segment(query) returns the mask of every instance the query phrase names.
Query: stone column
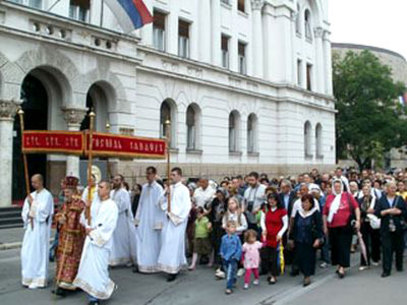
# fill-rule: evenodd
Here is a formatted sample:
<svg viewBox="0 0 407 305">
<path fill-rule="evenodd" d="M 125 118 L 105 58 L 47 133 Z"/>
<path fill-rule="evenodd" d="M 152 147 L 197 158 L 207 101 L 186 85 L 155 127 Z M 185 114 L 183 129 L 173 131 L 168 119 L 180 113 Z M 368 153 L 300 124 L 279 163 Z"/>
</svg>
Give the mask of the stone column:
<svg viewBox="0 0 407 305">
<path fill-rule="evenodd" d="M 251 0 L 252 16 L 252 48 L 253 68 L 252 70 L 255 77 L 263 78 L 263 39 L 262 16 L 262 8 L 265 0 Z"/>
<path fill-rule="evenodd" d="M 211 36 L 212 34 L 211 41 L 211 60 L 213 65 L 220 66 L 221 64 L 221 34 L 220 30 L 221 26 L 221 5 L 219 0 L 212 0 L 211 3 Z"/>
<path fill-rule="evenodd" d="M 324 60 L 323 43 L 322 39 L 323 35 L 323 29 L 320 27 L 318 27 L 314 29 L 315 44 L 315 50 L 316 58 L 315 62 L 316 66 L 316 71 L 315 71 L 317 76 L 316 79 L 317 86 L 316 87 L 316 91 L 320 93 L 325 93 L 325 82 L 324 78 L 325 74 Z"/>
<path fill-rule="evenodd" d="M 68 131 L 79 131 L 81 123 L 86 115 L 87 109 L 77 109 L 67 108 L 63 109 L 64 113 L 64 117 L 67 124 Z M 77 156 L 69 155 L 67 156 L 66 171 L 66 176 L 74 176 L 79 178 L 80 172 L 80 158 Z"/>
<path fill-rule="evenodd" d="M 12 166 L 13 160 L 13 126 L 15 115 L 16 115 L 17 105 L 13 100 L 0 100 L 0 170 L 1 174 L 0 185 L 0 207 L 4 207 L 11 206 L 12 202 L 12 192 L 13 170 Z"/>
</svg>

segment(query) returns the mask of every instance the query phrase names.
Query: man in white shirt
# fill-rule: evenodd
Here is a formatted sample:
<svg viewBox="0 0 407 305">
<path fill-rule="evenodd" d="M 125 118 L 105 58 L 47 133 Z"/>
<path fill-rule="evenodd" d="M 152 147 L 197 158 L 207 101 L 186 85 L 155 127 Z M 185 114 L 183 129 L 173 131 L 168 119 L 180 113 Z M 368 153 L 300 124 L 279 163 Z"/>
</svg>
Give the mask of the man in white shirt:
<svg viewBox="0 0 407 305">
<path fill-rule="evenodd" d="M 337 180 L 341 180 L 344 186 L 344 191 L 349 192 L 350 192 L 349 180 L 344 176 L 343 177 L 343 172 L 341 167 L 337 167 L 335 172 L 335 176 L 333 177 L 332 181 Z"/>
<path fill-rule="evenodd" d="M 202 207 L 205 209 L 212 201 L 215 195 L 215 191 L 216 191 L 213 187 L 209 185 L 209 181 L 205 178 L 201 178 L 198 183 L 199 187 L 194 191 L 193 198 L 195 203 L 197 207 Z"/>
<path fill-rule="evenodd" d="M 191 202 L 189 190 L 182 182 L 182 170 L 177 167 L 172 169 L 171 174 L 172 185 L 170 188 L 170 208 L 168 208 L 168 203 L 167 196 L 164 197 L 162 201 L 162 208 L 167 211 L 168 218 L 164 226 L 162 236 L 162 244 L 158 260 L 158 270 L 168 274 L 167 282 L 175 281 L 177 275 L 182 268 L 187 266 L 187 262 L 185 254 L 185 235 L 188 218 L 191 207 Z M 168 191 L 168 186 L 166 186 L 166 194 Z"/>
<path fill-rule="evenodd" d="M 38 174 L 32 176 L 31 181 L 32 186 L 35 190 L 25 199 L 22 211 L 22 217 L 25 231 L 21 251 L 22 281 L 22 285 L 31 289 L 42 288 L 47 287 L 48 277 L 48 256 L 50 244 L 49 243 L 51 231 L 52 218 L 54 211 L 54 207 L 53 198 L 50 192 L 44 188 L 42 175 Z"/>
</svg>

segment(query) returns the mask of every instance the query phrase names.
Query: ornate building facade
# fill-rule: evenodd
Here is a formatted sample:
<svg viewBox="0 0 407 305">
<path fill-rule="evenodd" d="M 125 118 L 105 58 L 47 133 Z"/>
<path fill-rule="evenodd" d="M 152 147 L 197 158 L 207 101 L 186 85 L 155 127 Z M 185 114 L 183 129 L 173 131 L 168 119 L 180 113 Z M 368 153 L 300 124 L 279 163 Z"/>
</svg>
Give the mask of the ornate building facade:
<svg viewBox="0 0 407 305">
<path fill-rule="evenodd" d="M 87 129 L 89 123 L 85 116 L 90 107 L 96 111 L 96 130 L 118 133 L 161 138 L 166 131 L 165 120 L 171 119 L 171 157 L 174 163 L 182 166 L 187 177 L 206 175 L 216 178 L 254 170 L 274 174 L 294 173 L 313 167 L 332 167 L 335 163 L 335 107 L 332 95 L 331 50 L 327 0 L 144 0 L 154 17 L 154 22 L 130 34 L 122 32 L 114 14 L 100 1 L 56 0 L 2 0 L 0 5 L 0 168 L 3 178 L 0 182 L 0 207 L 24 197 L 20 149 L 19 123 L 14 113 L 20 104 L 25 112 L 26 129 L 71 130 Z M 30 173 L 43 172 L 50 190 L 58 191 L 60 178 L 67 174 L 79 175 L 84 160 L 74 156 L 48 155 L 31 155 L 29 159 Z M 132 182 L 143 175 L 145 166 L 155 164 L 164 172 L 164 161 L 109 159 L 113 172 L 121 172 Z"/>
</svg>

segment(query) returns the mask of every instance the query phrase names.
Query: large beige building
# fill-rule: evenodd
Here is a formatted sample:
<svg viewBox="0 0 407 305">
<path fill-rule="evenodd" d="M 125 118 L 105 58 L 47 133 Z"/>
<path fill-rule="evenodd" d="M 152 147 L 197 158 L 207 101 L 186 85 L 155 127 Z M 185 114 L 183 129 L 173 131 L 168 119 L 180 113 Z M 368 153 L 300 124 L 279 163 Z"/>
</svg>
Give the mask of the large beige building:
<svg viewBox="0 0 407 305">
<path fill-rule="evenodd" d="M 26 113 L 27 129 L 76 130 L 87 128 L 89 122 L 84 118 L 89 106 L 96 111 L 96 130 L 106 132 L 106 122 L 110 123 L 110 132 L 161 138 L 165 131 L 164 121 L 169 118 L 172 123 L 171 159 L 180 166 L 190 178 L 205 174 L 215 178 L 256 170 L 270 174 L 293 173 L 314 167 L 331 168 L 335 163 L 335 106 L 332 94 L 330 30 L 327 0 L 144 0 L 154 17 L 154 23 L 132 33 L 123 33 L 114 14 L 98 0 L 15 0 L 0 2 L 0 171 L 0 207 L 24 197 L 19 128 L 15 115 L 16 106 L 21 105 Z M 85 166 L 79 157 L 58 155 L 29 156 L 30 174 L 37 172 L 44 173 L 48 185 L 54 193 L 58 191 L 60 179 L 66 174 L 79 175 Z M 156 164 L 162 174 L 165 167 L 163 161 L 109 159 L 112 172 L 121 172 L 132 182 L 141 177 L 147 165 Z M 103 172 L 107 169 L 106 160 L 97 160 Z"/>
</svg>

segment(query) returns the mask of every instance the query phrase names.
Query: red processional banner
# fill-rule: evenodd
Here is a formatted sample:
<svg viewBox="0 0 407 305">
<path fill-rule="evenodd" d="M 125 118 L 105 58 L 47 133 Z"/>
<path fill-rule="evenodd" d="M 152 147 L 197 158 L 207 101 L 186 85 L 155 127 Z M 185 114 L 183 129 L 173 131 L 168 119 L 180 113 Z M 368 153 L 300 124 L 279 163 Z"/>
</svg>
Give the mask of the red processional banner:
<svg viewBox="0 0 407 305">
<path fill-rule="evenodd" d="M 84 139 L 83 132 L 59 131 L 39 131 L 24 131 L 22 139 L 22 151 L 27 154 L 34 153 L 44 153 L 67 154 L 82 155 L 85 147 L 84 144 Z"/>
<path fill-rule="evenodd" d="M 129 136 L 113 134 L 93 132 L 92 139 L 93 137 L 92 155 L 96 157 L 138 158 L 166 159 L 166 141 L 162 139 Z M 24 131 L 23 135 L 22 148 L 23 153 L 29 154 L 36 153 L 63 154 L 88 155 L 89 151 L 89 132 L 59 131 Z"/>
<path fill-rule="evenodd" d="M 129 158 L 143 158 L 166 159 L 166 141 L 162 139 L 129 136 L 105 133 L 93 132 L 92 137 L 93 141 L 92 148 L 92 155 L 96 157 L 106 157 Z M 89 132 L 86 132 L 85 154 L 88 155 L 89 149 Z"/>
</svg>

